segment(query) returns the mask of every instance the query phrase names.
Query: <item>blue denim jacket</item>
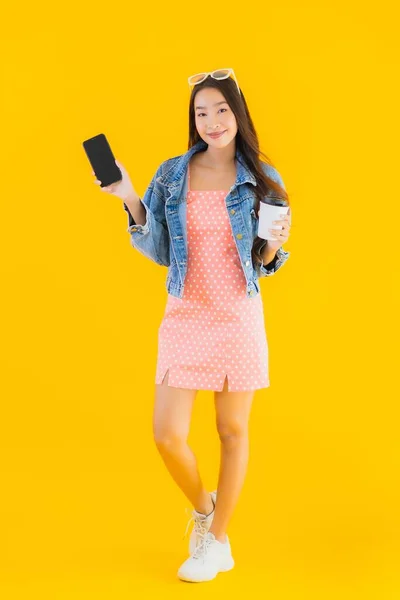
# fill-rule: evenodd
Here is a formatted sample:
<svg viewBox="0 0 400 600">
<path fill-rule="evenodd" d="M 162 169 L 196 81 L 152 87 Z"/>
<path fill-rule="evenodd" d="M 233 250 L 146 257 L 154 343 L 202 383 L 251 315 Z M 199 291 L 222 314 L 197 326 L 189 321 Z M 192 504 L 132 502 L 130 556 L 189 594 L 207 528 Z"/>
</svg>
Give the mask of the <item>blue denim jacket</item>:
<svg viewBox="0 0 400 600">
<path fill-rule="evenodd" d="M 166 160 L 158 168 L 141 201 L 146 211 L 146 221 L 144 225 L 136 224 L 124 202 L 124 208 L 128 213 L 128 226 L 127 230 L 131 237 L 131 245 L 155 263 L 168 267 L 166 286 L 168 293 L 179 298 L 183 296 L 188 261 L 186 216 L 187 174 L 189 161 L 193 154 L 207 147 L 206 141 L 200 140 L 184 154 Z M 246 281 L 246 296 L 256 296 L 260 291 L 259 276 L 252 262 L 251 249 L 258 230 L 258 219 L 255 208 L 256 197 L 253 188 L 256 184 L 256 179 L 246 166 L 241 152 L 237 148 L 236 153 L 237 175 L 236 180 L 225 199 L 232 230 Z M 261 265 L 260 276 L 272 276 L 286 261 L 291 253 L 280 247 L 273 260 L 268 265 Z M 275 168 L 263 162 L 263 167 L 267 175 L 284 187 L 281 177 Z M 218 257 L 216 257 L 216 268 L 218 268 Z"/>
</svg>

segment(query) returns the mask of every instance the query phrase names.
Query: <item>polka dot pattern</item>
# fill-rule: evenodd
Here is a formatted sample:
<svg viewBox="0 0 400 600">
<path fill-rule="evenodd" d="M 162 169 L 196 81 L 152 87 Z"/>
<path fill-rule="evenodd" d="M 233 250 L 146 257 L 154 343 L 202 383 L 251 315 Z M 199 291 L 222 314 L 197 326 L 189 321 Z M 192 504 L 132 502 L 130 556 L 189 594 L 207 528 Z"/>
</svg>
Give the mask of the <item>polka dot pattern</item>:
<svg viewBox="0 0 400 600">
<path fill-rule="evenodd" d="M 222 391 L 226 376 L 228 377 L 228 391 L 246 391 L 269 387 L 268 364 L 268 351 L 261 293 L 253 297 L 246 297 L 246 282 L 232 231 L 225 201 L 228 190 L 201 191 L 189 189 L 187 199 L 187 221 L 188 263 L 183 297 L 179 298 L 169 294 L 163 318 L 158 331 L 158 352 L 155 382 L 160 385 L 169 369 L 168 386 L 200 390 Z"/>
</svg>

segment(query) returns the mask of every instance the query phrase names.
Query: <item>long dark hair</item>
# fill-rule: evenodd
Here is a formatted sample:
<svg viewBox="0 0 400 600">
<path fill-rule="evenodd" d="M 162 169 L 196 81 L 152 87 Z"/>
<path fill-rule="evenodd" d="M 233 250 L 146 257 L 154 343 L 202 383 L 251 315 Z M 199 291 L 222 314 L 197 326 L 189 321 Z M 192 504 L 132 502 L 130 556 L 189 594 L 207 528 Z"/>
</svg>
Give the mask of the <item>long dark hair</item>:
<svg viewBox="0 0 400 600">
<path fill-rule="evenodd" d="M 189 135 L 188 150 L 201 139 L 196 128 L 194 102 L 197 92 L 206 87 L 212 87 L 220 90 L 235 116 L 238 128 L 235 141 L 237 147 L 243 155 L 247 166 L 253 174 L 257 183 L 255 187 L 256 201 L 255 208 L 257 216 L 261 199 L 268 196 L 285 200 L 286 205 L 290 206 L 288 194 L 280 185 L 265 174 L 260 161 L 260 155 L 268 165 L 274 166 L 268 156 L 260 150 L 258 138 L 245 98 L 241 89 L 239 94 L 235 81 L 231 77 L 221 80 L 216 80 L 209 75 L 204 81 L 194 86 L 191 92 L 189 107 Z M 253 263 L 258 271 L 262 259 L 260 252 L 267 241 L 256 236 L 252 248 L 252 255 Z"/>
</svg>

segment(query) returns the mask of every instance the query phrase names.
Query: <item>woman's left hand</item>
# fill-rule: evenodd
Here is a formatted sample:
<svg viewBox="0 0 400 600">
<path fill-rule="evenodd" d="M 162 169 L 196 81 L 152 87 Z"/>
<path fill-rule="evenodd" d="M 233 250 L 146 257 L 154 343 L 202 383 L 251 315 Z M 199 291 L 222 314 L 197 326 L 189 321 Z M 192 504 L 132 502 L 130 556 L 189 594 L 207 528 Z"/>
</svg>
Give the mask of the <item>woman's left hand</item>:
<svg viewBox="0 0 400 600">
<path fill-rule="evenodd" d="M 291 221 L 290 206 L 288 212 L 288 213 L 282 216 L 280 220 L 273 221 L 273 225 L 282 225 L 282 230 L 269 228 L 269 231 L 275 239 L 276 241 L 267 240 L 268 247 L 274 250 L 278 250 L 282 245 L 286 243 L 289 237 L 291 225 Z"/>
</svg>

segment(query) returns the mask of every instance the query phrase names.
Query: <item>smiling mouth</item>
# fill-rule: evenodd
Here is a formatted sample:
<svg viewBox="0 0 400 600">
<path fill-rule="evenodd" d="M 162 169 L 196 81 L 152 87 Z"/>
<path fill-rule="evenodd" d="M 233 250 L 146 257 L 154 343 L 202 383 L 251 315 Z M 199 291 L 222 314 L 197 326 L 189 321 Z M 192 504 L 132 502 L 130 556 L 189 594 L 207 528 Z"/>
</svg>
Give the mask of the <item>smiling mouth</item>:
<svg viewBox="0 0 400 600">
<path fill-rule="evenodd" d="M 225 131 L 217 133 L 209 134 L 207 134 L 211 137 L 218 137 L 225 133 L 226 131 L 225 129 Z"/>
</svg>

